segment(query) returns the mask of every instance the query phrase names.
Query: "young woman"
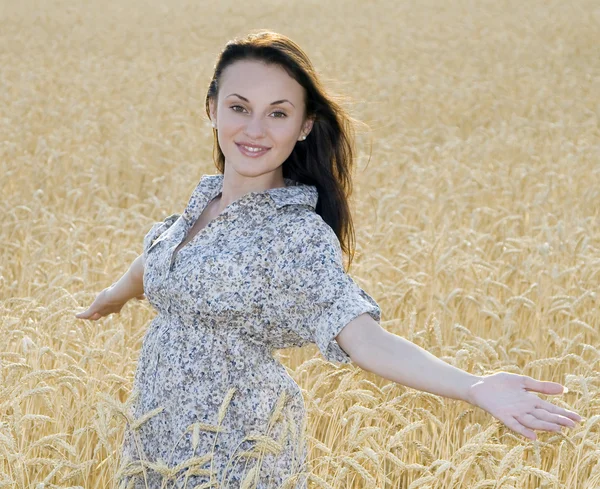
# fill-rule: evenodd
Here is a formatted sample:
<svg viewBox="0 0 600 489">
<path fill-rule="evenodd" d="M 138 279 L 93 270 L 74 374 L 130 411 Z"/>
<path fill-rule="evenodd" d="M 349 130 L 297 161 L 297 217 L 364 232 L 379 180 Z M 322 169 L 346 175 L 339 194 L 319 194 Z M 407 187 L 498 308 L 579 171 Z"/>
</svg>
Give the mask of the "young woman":
<svg viewBox="0 0 600 489">
<path fill-rule="evenodd" d="M 217 175 L 203 175 L 183 212 L 154 224 L 143 240 L 143 253 L 117 283 L 102 291 L 89 308 L 76 317 L 95 320 L 120 310 L 129 299 L 145 295 L 158 312 L 145 336 L 134 381 L 136 418 L 152 415 L 127 431 L 122 454 L 122 487 L 161 487 L 160 461 L 170 468 L 190 459 L 214 452 L 212 460 L 198 460 L 193 472 L 172 471 L 178 487 L 194 487 L 211 482 L 238 489 L 245 477 L 252 478 L 258 488 L 279 487 L 288 477 L 304 468 L 306 449 L 298 440 L 306 417 L 301 390 L 271 353 L 277 349 L 314 343 L 328 361 L 350 363 L 404 385 L 446 397 L 464 400 L 485 410 L 516 432 L 535 440 L 534 430 L 558 431 L 582 419 L 575 413 L 540 399 L 532 390 L 546 394 L 562 394 L 563 385 L 505 372 L 480 377 L 451 366 L 416 345 L 380 327 L 380 306 L 345 273 L 342 251 L 351 253 L 352 223 L 347 198 L 350 193 L 354 146 L 349 116 L 327 95 L 305 53 L 290 38 L 262 30 L 228 43 L 220 55 L 206 97 L 206 110 L 214 129 Z M 236 456 L 258 446 L 264 455 L 259 459 Z M 272 444 L 252 435 L 268 435 L 277 442 Z M 139 466 L 139 459 L 155 464 Z M 290 487 L 307 487 L 299 481 Z"/>
</svg>

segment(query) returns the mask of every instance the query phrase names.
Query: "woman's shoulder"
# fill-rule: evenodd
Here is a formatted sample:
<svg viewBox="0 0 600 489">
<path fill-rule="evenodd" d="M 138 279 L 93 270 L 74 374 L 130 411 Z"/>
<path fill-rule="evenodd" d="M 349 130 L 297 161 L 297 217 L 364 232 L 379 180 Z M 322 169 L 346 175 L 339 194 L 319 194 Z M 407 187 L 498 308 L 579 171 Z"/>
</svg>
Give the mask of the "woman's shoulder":
<svg viewBox="0 0 600 489">
<path fill-rule="evenodd" d="M 320 214 L 305 206 L 295 206 L 286 208 L 286 210 L 280 214 L 281 223 L 287 233 L 297 236 L 309 234 L 316 234 L 332 232 L 334 231 L 325 221 Z"/>
<path fill-rule="evenodd" d="M 297 248 L 308 250 L 315 248 L 321 248 L 325 245 L 338 249 L 339 245 L 339 241 L 334 231 L 328 223 L 323 219 L 321 215 L 310 209 L 300 206 L 285 213 L 282 219 L 279 235 L 280 240 L 280 244 L 284 249 Z"/>
</svg>

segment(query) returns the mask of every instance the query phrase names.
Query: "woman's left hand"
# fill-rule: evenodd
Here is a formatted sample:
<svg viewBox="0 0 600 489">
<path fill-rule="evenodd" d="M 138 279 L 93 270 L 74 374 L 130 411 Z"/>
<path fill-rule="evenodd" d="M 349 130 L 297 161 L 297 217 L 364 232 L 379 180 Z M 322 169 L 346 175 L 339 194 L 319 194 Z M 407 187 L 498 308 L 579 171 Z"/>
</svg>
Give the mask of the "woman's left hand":
<svg viewBox="0 0 600 489">
<path fill-rule="evenodd" d="M 572 428 L 583 419 L 577 413 L 567 410 L 541 399 L 530 390 L 546 394 L 560 394 L 564 393 L 564 388 L 560 383 L 545 381 L 539 381 L 527 376 L 504 372 L 499 372 L 494 374 L 483 377 L 469 388 L 467 401 L 479 407 L 504 423 L 508 428 L 532 440 L 536 440 L 536 435 L 532 429 L 557 432 L 564 426 Z"/>
</svg>

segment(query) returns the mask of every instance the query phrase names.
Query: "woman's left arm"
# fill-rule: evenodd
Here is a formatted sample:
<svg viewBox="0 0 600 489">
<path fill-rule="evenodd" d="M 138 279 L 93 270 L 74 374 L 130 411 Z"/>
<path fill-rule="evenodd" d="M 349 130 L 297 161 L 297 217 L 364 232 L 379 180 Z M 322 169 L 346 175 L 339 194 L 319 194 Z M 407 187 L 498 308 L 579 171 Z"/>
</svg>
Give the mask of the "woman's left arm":
<svg viewBox="0 0 600 489">
<path fill-rule="evenodd" d="M 546 394 L 562 394 L 564 389 L 561 383 L 538 381 L 528 376 L 502 372 L 486 376 L 479 376 L 466 372 L 443 361 L 417 345 L 384 329 L 367 314 L 362 314 L 346 325 L 335 338 L 341 348 L 348 353 L 354 363 L 365 370 L 408 387 L 446 397 L 465 401 L 483 409 L 501 421 L 511 429 L 530 439 L 537 439 L 532 429 L 559 431 L 562 426 L 574 427 L 582 418 L 574 412 L 559 407 L 541 399 L 530 391 L 534 391 Z"/>
<path fill-rule="evenodd" d="M 481 380 L 479 376 L 466 372 L 443 361 L 419 346 L 399 336 L 385 330 L 367 314 L 362 314 L 346 325 L 338 335 L 336 339 L 341 348 L 348 353 L 354 363 L 363 369 L 403 385 L 419 390 L 446 397 L 470 402 L 468 398 L 469 387 Z"/>
</svg>

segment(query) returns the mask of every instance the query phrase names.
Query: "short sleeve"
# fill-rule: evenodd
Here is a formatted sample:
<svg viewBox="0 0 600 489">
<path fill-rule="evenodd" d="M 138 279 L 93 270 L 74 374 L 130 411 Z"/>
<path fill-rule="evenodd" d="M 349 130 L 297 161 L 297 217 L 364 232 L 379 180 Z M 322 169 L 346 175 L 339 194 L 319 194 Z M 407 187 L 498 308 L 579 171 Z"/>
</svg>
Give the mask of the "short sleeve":
<svg viewBox="0 0 600 489">
<path fill-rule="evenodd" d="M 318 219 L 310 219 L 302 226 L 297 227 L 284 238 L 273 274 L 273 296 L 272 304 L 274 313 L 283 326 L 296 333 L 307 342 L 316 344 L 324 358 L 331 362 L 352 363 L 349 355 L 340 347 L 335 338 L 346 325 L 361 314 L 367 313 L 379 324 L 381 317 L 381 311 L 377 302 L 360 287 L 344 270 L 340 243 L 332 228 L 317 214 Z"/>
<path fill-rule="evenodd" d="M 180 214 L 173 214 L 162 220 L 164 221 L 155 222 L 147 233 L 143 239 L 143 251 L 144 259 L 146 259 L 149 250 L 156 239 L 165 231 L 180 217 Z"/>
</svg>

